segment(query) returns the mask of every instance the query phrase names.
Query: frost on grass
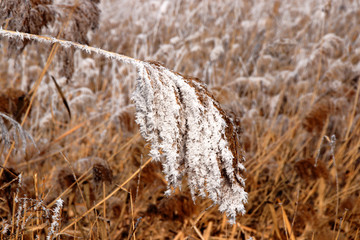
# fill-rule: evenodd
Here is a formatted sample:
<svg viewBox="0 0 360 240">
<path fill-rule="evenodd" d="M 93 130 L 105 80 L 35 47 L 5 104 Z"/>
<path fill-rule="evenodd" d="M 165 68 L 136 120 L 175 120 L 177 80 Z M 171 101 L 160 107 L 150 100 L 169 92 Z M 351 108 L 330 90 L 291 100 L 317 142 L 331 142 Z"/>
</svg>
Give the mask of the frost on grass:
<svg viewBox="0 0 360 240">
<path fill-rule="evenodd" d="M 19 141 L 21 141 L 22 150 L 25 151 L 26 147 L 27 139 L 29 139 L 34 145 L 36 147 L 34 140 L 30 134 L 24 130 L 23 129 L 22 127 L 17 121 L 5 114 L 0 112 L 0 133 L 1 131 L 0 143 L 4 145 L 5 147 L 9 148 L 11 144 L 12 140 L 13 141 L 15 142 L 15 146 L 20 146 Z"/>
<path fill-rule="evenodd" d="M 136 88 L 132 98 L 136 106 L 136 120 L 140 127 L 141 135 L 152 144 L 150 154 L 155 161 L 161 161 L 168 185 L 167 195 L 171 193 L 174 188 L 180 187 L 182 178 L 186 175 L 192 196 L 194 201 L 197 196 L 210 198 L 214 203 L 219 205 L 219 210 L 226 213 L 232 223 L 234 223 L 237 213 L 245 213 L 244 204 L 247 200 L 247 194 L 244 190 L 245 181 L 241 174 L 245 170 L 242 163 L 244 159 L 239 149 L 237 131 L 232 121 L 225 113 L 207 90 L 203 84 L 196 79 L 188 78 L 169 70 L 157 63 L 150 62 L 138 67 L 138 76 Z"/>
<path fill-rule="evenodd" d="M 63 206 L 63 201 L 60 197 L 56 202 L 56 206 L 52 212 L 53 212 L 53 215 L 51 216 L 52 220 L 51 226 L 50 226 L 48 234 L 46 239 L 49 240 L 55 238 L 60 226 L 59 223 L 61 219 L 61 210 Z"/>
<path fill-rule="evenodd" d="M 247 200 L 247 194 L 244 190 L 245 180 L 241 175 L 245 169 L 242 163 L 245 160 L 240 151 L 236 128 L 231 120 L 225 113 L 200 81 L 193 78 L 187 78 L 154 62 L 146 62 L 123 55 L 84 45 L 79 44 L 69 41 L 23 33 L 8 31 L 0 29 L 0 35 L 11 38 L 24 38 L 49 43 L 58 43 L 64 47 L 74 47 L 83 51 L 96 53 L 136 67 L 138 71 L 137 86 L 132 98 L 136 107 L 136 121 L 139 125 L 142 136 L 152 144 L 150 154 L 155 161 L 161 161 L 168 185 L 167 195 L 171 193 L 173 189 L 180 186 L 183 177 L 187 175 L 188 183 L 194 201 L 197 196 L 204 197 L 209 197 L 214 203 L 219 205 L 219 210 L 226 213 L 233 224 L 238 213 L 245 213 L 244 205 Z"/>
</svg>

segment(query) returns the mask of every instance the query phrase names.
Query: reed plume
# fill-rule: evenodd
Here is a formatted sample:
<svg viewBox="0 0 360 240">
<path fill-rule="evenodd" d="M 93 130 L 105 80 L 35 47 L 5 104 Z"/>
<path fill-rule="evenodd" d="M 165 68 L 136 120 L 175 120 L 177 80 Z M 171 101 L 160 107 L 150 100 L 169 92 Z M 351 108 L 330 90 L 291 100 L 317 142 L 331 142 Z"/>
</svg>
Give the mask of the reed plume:
<svg viewBox="0 0 360 240">
<path fill-rule="evenodd" d="M 244 205 L 247 200 L 247 194 L 244 189 L 245 183 L 242 173 L 245 169 L 242 163 L 246 160 L 240 150 L 237 128 L 226 114 L 201 81 L 195 78 L 186 77 L 168 69 L 156 62 L 148 62 L 70 41 L 18 32 L 9 31 L 0 29 L 0 35 L 11 38 L 34 40 L 47 43 L 58 43 L 65 47 L 73 47 L 88 52 L 94 52 L 119 61 L 135 66 L 138 73 L 136 88 L 132 97 L 136 107 L 136 119 L 142 135 L 151 145 L 150 154 L 154 161 L 161 161 L 168 186 L 167 194 L 171 194 L 175 188 L 180 187 L 183 177 L 187 176 L 188 182 L 193 200 L 197 197 L 209 197 L 214 203 L 219 205 L 219 210 L 227 214 L 230 223 L 234 223 L 237 213 L 245 213 Z"/>
<path fill-rule="evenodd" d="M 171 187 L 179 187 L 183 176 L 187 175 L 191 194 L 195 201 L 196 196 L 204 197 L 208 196 L 214 203 L 219 204 L 219 210 L 226 213 L 233 224 L 238 212 L 245 213 L 244 204 L 248 196 L 243 189 L 245 182 L 241 174 L 245 170 L 241 162 L 245 160 L 239 151 L 237 131 L 232 121 L 225 113 L 207 90 L 205 86 L 197 79 L 185 77 L 164 67 L 157 63 L 149 62 L 138 68 L 137 86 L 132 98 L 136 106 L 136 120 L 140 127 L 141 135 L 152 144 L 150 154 L 155 161 L 161 161 L 168 185 L 167 195 L 171 193 Z"/>
</svg>

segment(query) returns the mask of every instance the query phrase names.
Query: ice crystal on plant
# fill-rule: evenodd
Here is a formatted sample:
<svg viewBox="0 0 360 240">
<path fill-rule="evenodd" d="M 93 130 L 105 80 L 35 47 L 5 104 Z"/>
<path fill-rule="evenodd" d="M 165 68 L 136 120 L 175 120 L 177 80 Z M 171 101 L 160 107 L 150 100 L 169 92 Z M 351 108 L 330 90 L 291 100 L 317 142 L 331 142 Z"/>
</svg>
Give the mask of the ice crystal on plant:
<svg viewBox="0 0 360 240">
<path fill-rule="evenodd" d="M 7 223 L 6 219 L 5 221 L 4 221 L 1 223 L 2 227 L 2 231 L 0 232 L 4 235 L 8 233 L 6 232 L 9 232 L 11 225 Z"/>
<path fill-rule="evenodd" d="M 56 206 L 53 211 L 52 220 L 51 226 L 50 226 L 48 234 L 46 239 L 49 240 L 49 239 L 53 239 L 56 235 L 57 231 L 59 227 L 59 223 L 61 219 L 60 220 L 61 214 L 61 210 L 63 206 L 64 201 L 60 198 L 56 201 Z"/>
<path fill-rule="evenodd" d="M 231 223 L 235 222 L 236 214 L 245 212 L 244 204 L 247 200 L 247 194 L 244 190 L 245 181 L 241 174 L 244 169 L 243 163 L 244 159 L 240 152 L 237 133 L 232 121 L 224 112 L 205 87 L 199 80 L 185 77 L 177 73 L 171 71 L 157 63 L 150 62 L 138 67 L 138 76 L 136 89 L 133 95 L 133 100 L 136 106 L 136 120 L 145 139 L 151 143 L 151 149 L 150 154 L 155 161 L 161 161 L 168 185 L 168 195 L 175 188 L 180 186 L 182 178 L 186 175 L 192 196 L 194 200 L 197 196 L 210 198 L 215 203 L 219 205 L 219 210 L 226 213 Z"/>
<path fill-rule="evenodd" d="M 36 147 L 35 141 L 29 133 L 23 129 L 21 125 L 15 120 L 9 116 L 1 112 L 0 113 L 0 129 L 1 133 L 0 142 L 3 142 L 4 146 L 9 148 L 13 140 L 16 144 L 16 146 L 20 146 L 19 142 L 21 139 L 22 150 L 25 151 L 27 145 L 27 141 L 25 140 L 29 139 L 33 144 Z M 10 126 L 14 127 L 12 128 L 14 129 L 10 129 Z M 5 119 L 6 121 L 2 120 Z"/>
</svg>

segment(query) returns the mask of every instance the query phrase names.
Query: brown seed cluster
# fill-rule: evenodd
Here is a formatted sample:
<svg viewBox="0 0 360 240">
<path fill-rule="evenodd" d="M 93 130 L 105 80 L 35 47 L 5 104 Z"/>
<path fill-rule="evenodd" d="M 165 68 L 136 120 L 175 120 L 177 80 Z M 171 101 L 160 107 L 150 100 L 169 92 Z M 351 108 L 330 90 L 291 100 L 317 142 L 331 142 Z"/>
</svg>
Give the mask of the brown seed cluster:
<svg viewBox="0 0 360 240">
<path fill-rule="evenodd" d="M 53 0 L 33 0 L 29 1 L 15 0 L 1 1 L 0 6 L 0 26 L 6 29 L 33 34 L 40 34 L 50 28 L 55 28 L 55 34 L 60 38 L 69 40 L 80 43 L 89 44 L 89 40 L 87 35 L 89 31 L 93 31 L 98 27 L 100 15 L 100 10 L 98 6 L 100 1 L 84 0 L 77 1 L 73 4 L 55 4 Z M 74 72 L 74 49 L 68 49 L 66 50 L 61 50 L 60 60 L 63 64 L 60 74 L 70 80 Z M 8 49 L 14 55 L 19 55 L 25 48 L 29 42 L 28 40 L 20 41 L 16 39 L 10 39 Z"/>
<path fill-rule="evenodd" d="M 29 104 L 29 95 L 23 91 L 18 89 L 10 88 L 9 88 L 0 92 L 0 112 L 7 114 L 17 121 L 18 122 L 20 122 L 22 116 L 26 111 Z"/>
</svg>

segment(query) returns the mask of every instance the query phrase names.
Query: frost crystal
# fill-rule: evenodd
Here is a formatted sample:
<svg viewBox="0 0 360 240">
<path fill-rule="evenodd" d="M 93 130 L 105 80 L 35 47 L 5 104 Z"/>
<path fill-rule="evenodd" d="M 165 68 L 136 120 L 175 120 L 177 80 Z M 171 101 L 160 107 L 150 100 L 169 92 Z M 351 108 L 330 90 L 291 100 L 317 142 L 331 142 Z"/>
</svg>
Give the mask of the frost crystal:
<svg viewBox="0 0 360 240">
<path fill-rule="evenodd" d="M 219 210 L 226 213 L 232 223 L 234 223 L 237 213 L 245 213 L 244 204 L 247 200 L 247 194 L 244 190 L 245 181 L 241 174 L 245 170 L 243 164 L 244 158 L 239 151 L 238 136 L 232 121 L 224 112 L 210 94 L 202 83 L 192 78 L 186 78 L 179 74 L 171 71 L 157 63 L 150 62 L 138 67 L 138 76 L 136 88 L 132 98 L 136 106 L 136 120 L 140 127 L 141 135 L 152 144 L 150 154 L 155 161 L 161 161 L 165 177 L 169 184 L 167 194 L 171 193 L 172 188 L 179 187 L 183 176 L 187 175 L 189 187 L 194 201 L 197 196 L 210 198 L 214 203 L 219 205 Z"/>
<path fill-rule="evenodd" d="M 4 235 L 6 235 L 9 230 L 11 226 L 12 225 L 10 225 L 5 221 L 7 220 L 4 221 L 1 223 L 2 227 L 2 232 L 0 232 Z"/>
<path fill-rule="evenodd" d="M 60 220 L 61 214 L 61 210 L 63 206 L 64 201 L 60 198 L 56 201 L 56 206 L 53 211 L 52 220 L 51 226 L 50 226 L 48 234 L 46 239 L 49 240 L 54 238 L 55 236 L 56 238 L 56 234 L 59 227 L 59 223 L 61 219 Z"/>
</svg>

